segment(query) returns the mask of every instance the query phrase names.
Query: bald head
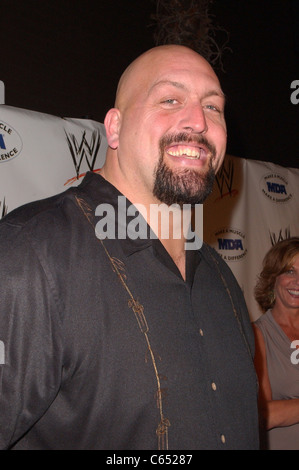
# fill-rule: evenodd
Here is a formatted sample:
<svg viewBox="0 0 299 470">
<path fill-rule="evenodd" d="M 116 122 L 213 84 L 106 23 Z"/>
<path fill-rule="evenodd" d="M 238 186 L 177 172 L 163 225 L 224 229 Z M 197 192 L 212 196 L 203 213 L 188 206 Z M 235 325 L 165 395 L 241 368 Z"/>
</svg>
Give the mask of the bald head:
<svg viewBox="0 0 299 470">
<path fill-rule="evenodd" d="M 153 48 L 145 52 L 135 59 L 126 69 L 120 78 L 116 94 L 115 107 L 122 110 L 126 105 L 136 94 L 140 90 L 147 89 L 147 83 L 151 83 L 157 78 L 157 71 L 173 67 L 177 64 L 182 68 L 185 63 L 186 69 L 192 67 L 192 62 L 199 65 L 218 80 L 212 68 L 206 60 L 195 51 L 187 47 L 179 45 L 162 45 Z"/>
</svg>

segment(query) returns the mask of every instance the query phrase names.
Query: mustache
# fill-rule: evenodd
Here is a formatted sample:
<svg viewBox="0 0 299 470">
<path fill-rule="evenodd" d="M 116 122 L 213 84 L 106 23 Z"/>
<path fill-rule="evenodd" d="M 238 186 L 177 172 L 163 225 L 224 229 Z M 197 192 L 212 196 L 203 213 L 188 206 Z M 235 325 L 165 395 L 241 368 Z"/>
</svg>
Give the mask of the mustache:
<svg viewBox="0 0 299 470">
<path fill-rule="evenodd" d="M 211 154 L 213 159 L 216 155 L 216 149 L 214 145 L 203 135 L 199 134 L 193 134 L 183 132 L 176 134 L 168 134 L 164 136 L 160 139 L 160 150 L 162 154 L 166 147 L 172 144 L 182 143 L 187 143 L 194 142 L 200 145 L 204 145 L 208 150 Z"/>
</svg>

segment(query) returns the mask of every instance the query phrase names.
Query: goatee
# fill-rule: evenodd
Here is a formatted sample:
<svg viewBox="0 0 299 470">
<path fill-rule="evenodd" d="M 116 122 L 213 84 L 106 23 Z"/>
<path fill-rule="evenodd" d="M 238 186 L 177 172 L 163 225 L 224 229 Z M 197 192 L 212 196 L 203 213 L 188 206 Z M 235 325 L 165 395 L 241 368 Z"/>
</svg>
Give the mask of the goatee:
<svg viewBox="0 0 299 470">
<path fill-rule="evenodd" d="M 163 159 L 164 151 L 165 146 L 172 142 L 179 141 L 179 142 L 192 140 L 187 136 L 181 135 L 174 138 L 172 135 L 162 139 L 160 146 L 161 152 L 161 156 L 155 171 L 155 175 L 153 194 L 159 200 L 169 206 L 173 204 L 180 204 L 178 205 L 189 204 L 194 205 L 203 203 L 212 191 L 215 178 L 215 171 L 212 164 L 212 160 L 215 154 L 215 148 L 200 136 L 200 143 L 204 143 L 211 155 L 208 168 L 205 173 L 201 173 L 193 169 L 188 168 L 173 170 L 167 166 Z"/>
</svg>

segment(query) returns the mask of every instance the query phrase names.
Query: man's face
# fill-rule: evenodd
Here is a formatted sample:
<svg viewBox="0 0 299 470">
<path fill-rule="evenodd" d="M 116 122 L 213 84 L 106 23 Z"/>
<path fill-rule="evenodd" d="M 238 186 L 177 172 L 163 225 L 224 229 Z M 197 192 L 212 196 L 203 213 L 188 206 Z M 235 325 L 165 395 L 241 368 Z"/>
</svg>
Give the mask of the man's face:
<svg viewBox="0 0 299 470">
<path fill-rule="evenodd" d="M 119 101 L 121 115 L 118 148 L 120 163 L 127 175 L 135 185 L 137 193 L 148 194 L 165 203 L 202 202 L 210 191 L 213 183 L 214 175 L 218 170 L 224 158 L 226 145 L 226 128 L 224 116 L 224 97 L 217 78 L 209 64 L 194 52 L 184 48 L 160 49 L 146 55 L 132 69 L 123 87 Z"/>
</svg>

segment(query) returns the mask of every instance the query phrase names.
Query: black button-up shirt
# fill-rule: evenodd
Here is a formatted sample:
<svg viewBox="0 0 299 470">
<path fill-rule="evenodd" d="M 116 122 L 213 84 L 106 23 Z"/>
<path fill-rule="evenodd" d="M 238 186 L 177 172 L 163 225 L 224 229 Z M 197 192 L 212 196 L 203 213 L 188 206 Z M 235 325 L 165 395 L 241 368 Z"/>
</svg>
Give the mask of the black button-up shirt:
<svg viewBox="0 0 299 470">
<path fill-rule="evenodd" d="M 256 399 L 256 377 L 252 361 L 253 341 L 251 327 L 242 293 L 230 270 L 215 252 L 204 244 L 200 250 L 186 252 L 186 282 L 159 240 L 141 239 L 99 240 L 95 234 L 95 208 L 102 203 L 117 205 L 118 191 L 99 175 L 89 173 L 80 185 L 54 197 L 24 206 L 7 215 L 0 223 L 0 339 L 6 358 L 0 366 L 0 448 L 27 449 L 159 449 L 256 449 L 258 445 L 258 427 Z"/>
</svg>

